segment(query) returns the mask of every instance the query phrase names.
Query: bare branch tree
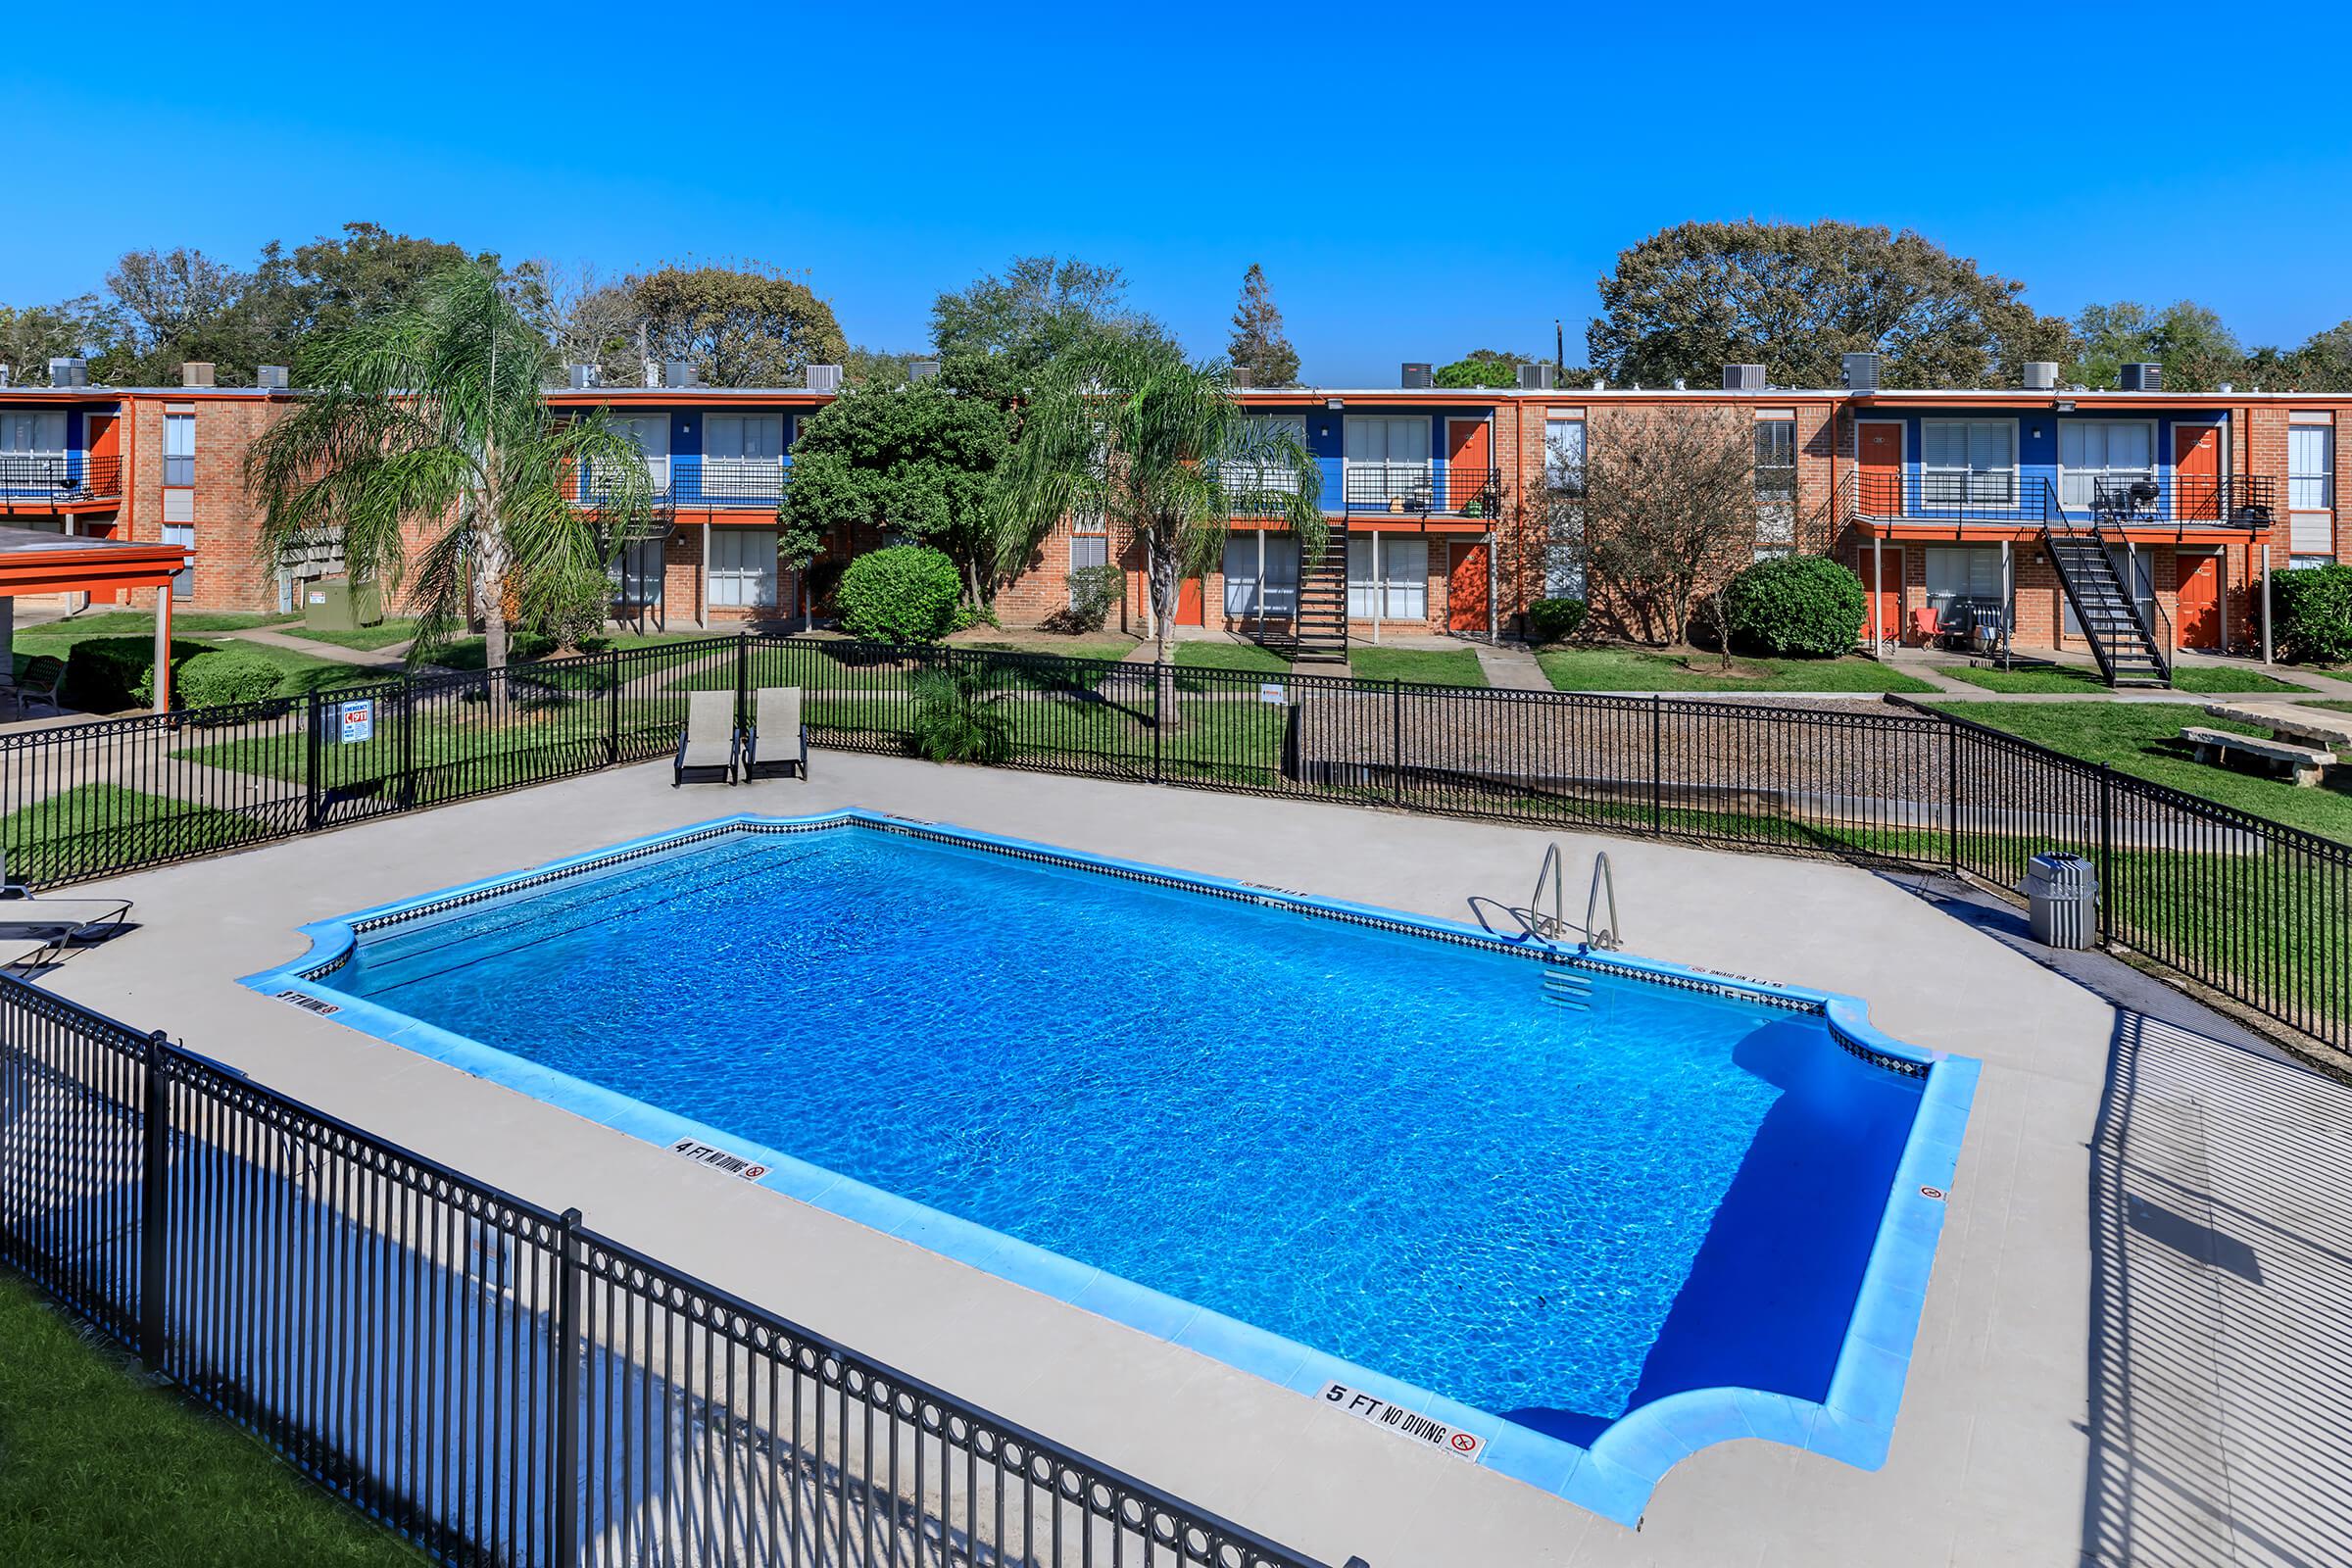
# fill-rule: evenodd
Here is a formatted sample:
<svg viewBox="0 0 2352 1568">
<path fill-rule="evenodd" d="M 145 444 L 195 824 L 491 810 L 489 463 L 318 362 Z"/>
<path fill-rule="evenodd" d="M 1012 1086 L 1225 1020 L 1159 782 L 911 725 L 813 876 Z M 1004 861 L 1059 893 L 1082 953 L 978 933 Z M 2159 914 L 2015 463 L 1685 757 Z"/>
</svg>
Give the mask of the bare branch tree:
<svg viewBox="0 0 2352 1568">
<path fill-rule="evenodd" d="M 1628 637 L 1657 646 L 1685 639 L 1700 600 L 1752 559 L 1759 517 L 1751 431 L 1728 410 L 1628 411 L 1592 424 L 1586 445 L 1582 506 L 1584 544 L 1594 609 Z"/>
</svg>

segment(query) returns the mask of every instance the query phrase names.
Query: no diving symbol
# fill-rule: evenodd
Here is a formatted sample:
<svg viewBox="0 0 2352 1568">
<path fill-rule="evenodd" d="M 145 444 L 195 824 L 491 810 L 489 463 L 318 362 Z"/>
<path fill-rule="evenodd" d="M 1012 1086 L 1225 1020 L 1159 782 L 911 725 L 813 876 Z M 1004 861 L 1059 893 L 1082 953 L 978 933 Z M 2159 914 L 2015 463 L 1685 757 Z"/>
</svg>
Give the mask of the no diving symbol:
<svg viewBox="0 0 2352 1568">
<path fill-rule="evenodd" d="M 1472 1435 L 1464 1432 L 1457 1432 L 1450 1438 L 1450 1445 L 1456 1451 L 1467 1453 L 1476 1449 L 1479 1440 Z"/>
<path fill-rule="evenodd" d="M 1946 1197 L 1944 1190 L 1932 1186 L 1922 1186 L 1919 1190 L 1920 1196 L 1929 1200 L 1941 1200 Z"/>
</svg>

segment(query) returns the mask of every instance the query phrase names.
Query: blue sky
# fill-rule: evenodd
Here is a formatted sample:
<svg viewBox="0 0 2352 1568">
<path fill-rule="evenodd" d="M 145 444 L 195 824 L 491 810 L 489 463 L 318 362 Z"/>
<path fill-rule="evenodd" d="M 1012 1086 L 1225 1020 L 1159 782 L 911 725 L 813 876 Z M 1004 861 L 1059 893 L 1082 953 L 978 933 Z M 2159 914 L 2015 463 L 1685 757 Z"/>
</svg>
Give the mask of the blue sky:
<svg viewBox="0 0 2352 1568">
<path fill-rule="evenodd" d="M 2352 24 L 2273 11 L 2256 26 L 2209 5 L 2004 11 L 1997 30 L 1935 7 L 1190 7 L 1165 23 L 1146 8 L 855 6 L 608 7 L 586 0 L 541 16 L 498 5 L 107 13 L 44 5 L 11 21 L 12 168 L 61 172 L 19 198 L 0 235 L 0 302 L 38 303 L 92 287 L 122 249 L 189 243 L 241 266 L 271 236 L 294 243 L 357 218 L 519 257 L 624 270 L 676 257 L 754 258 L 803 270 L 857 343 L 922 347 L 930 298 L 1024 252 L 1072 253 L 1126 268 L 1136 299 L 1202 354 L 1221 350 L 1241 271 L 1262 262 L 1312 380 L 1390 384 L 1400 359 L 1446 360 L 1477 346 L 1547 354 L 1557 316 L 1576 363 L 1596 276 L 1645 232 L 1690 218 L 1830 218 L 1906 225 L 2027 284 L 2045 312 L 2124 298 L 2211 304 L 2249 341 L 2290 344 L 2352 314 L 2352 117 L 2332 90 Z"/>
</svg>

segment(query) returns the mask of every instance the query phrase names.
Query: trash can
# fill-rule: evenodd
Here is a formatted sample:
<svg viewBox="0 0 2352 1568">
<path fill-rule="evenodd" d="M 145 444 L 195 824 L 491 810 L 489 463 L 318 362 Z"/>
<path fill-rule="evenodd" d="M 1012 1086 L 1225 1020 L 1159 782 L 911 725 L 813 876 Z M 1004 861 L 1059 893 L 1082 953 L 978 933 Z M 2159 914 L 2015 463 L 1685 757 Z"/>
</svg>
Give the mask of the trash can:
<svg viewBox="0 0 2352 1568">
<path fill-rule="evenodd" d="M 2093 863 L 2085 858 L 2065 852 L 2033 855 L 2022 890 L 2029 900 L 2031 932 L 2035 941 L 2054 948 L 2079 950 L 2092 947 L 2097 929 L 2098 883 Z"/>
<path fill-rule="evenodd" d="M 354 630 L 382 622 L 381 588 L 372 580 L 355 582 L 347 577 L 324 577 L 305 583 L 302 595 L 306 628 L 316 630 Z"/>
</svg>

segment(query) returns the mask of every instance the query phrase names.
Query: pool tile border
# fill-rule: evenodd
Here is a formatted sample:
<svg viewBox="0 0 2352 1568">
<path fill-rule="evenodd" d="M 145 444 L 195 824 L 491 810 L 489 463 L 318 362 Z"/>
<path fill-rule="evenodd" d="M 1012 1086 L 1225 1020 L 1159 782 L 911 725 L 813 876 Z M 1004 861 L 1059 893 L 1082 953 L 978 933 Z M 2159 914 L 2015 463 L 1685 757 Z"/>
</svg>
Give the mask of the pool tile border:
<svg viewBox="0 0 2352 1568">
<path fill-rule="evenodd" d="M 1980 1065 L 1975 1060 L 1915 1049 L 1875 1029 L 1860 999 L 1614 954 L 1602 955 L 1396 911 L 854 808 L 799 818 L 743 813 L 300 927 L 311 948 L 298 959 L 240 980 L 267 996 L 295 991 L 334 1004 L 332 1021 L 488 1079 L 645 1141 L 668 1146 L 689 1137 L 770 1164 L 760 1185 L 1311 1396 L 1336 1380 L 1483 1437 L 1480 1464 L 1636 1527 L 1657 1483 L 1676 1462 L 1717 1442 L 1759 1437 L 1876 1470 L 1887 1455 Z M 1684 1391 L 1635 1409 L 1610 1424 L 1588 1447 L 1550 1437 L 1283 1337 L 612 1091 L 544 1067 L 319 984 L 349 961 L 362 935 L 739 833 L 810 833 L 852 825 L 1355 924 L 1821 1015 L 1838 1047 L 1881 1069 L 1924 1080 L 1921 1098 L 1825 1399 L 1730 1387 Z"/>
</svg>

